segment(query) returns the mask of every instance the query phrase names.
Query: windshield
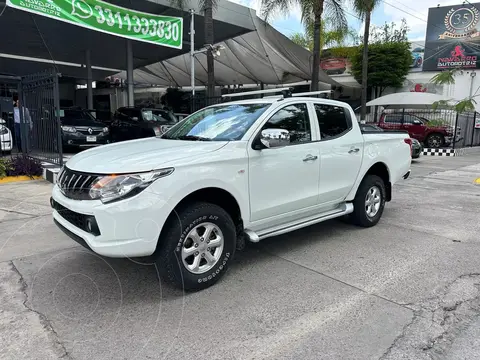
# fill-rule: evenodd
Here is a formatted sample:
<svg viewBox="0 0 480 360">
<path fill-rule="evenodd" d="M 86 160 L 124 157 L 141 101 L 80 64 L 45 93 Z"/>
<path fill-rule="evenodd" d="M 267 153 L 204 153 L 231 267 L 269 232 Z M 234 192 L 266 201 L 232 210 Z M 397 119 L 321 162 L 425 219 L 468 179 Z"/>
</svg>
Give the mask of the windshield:
<svg viewBox="0 0 480 360">
<path fill-rule="evenodd" d="M 166 139 L 195 140 L 229 141 L 240 140 L 247 131 L 252 125 L 263 113 L 270 105 L 269 103 L 261 103 L 257 104 L 235 104 L 218 106 L 206 108 L 186 118 L 166 132 L 161 138 Z"/>
<path fill-rule="evenodd" d="M 166 124 L 173 124 L 177 122 L 177 118 L 171 113 L 167 111 L 155 109 L 149 109 L 147 110 L 142 110 L 142 116 L 145 121 L 149 121 L 160 122 Z"/>
</svg>

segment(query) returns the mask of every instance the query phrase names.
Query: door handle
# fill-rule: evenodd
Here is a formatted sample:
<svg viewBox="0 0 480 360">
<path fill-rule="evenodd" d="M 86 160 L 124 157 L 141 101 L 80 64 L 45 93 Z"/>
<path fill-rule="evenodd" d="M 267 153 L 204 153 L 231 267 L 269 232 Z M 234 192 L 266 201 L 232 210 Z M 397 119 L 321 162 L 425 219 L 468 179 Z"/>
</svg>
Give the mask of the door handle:
<svg viewBox="0 0 480 360">
<path fill-rule="evenodd" d="M 348 151 L 349 154 L 357 153 L 361 150 L 358 148 L 353 148 Z"/>
<path fill-rule="evenodd" d="M 318 156 L 314 156 L 310 154 L 308 154 L 303 160 L 304 162 L 313 161 L 318 159 Z"/>
</svg>

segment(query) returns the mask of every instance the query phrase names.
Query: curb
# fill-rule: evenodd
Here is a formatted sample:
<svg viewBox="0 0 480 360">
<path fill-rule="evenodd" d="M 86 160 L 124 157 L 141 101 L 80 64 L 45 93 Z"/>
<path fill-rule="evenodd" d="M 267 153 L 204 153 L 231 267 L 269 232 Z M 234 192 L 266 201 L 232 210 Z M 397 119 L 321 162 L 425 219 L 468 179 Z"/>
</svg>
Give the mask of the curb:
<svg viewBox="0 0 480 360">
<path fill-rule="evenodd" d="M 480 147 L 476 146 L 478 147 L 472 147 L 453 149 L 448 148 L 446 149 L 430 148 L 426 148 L 424 149 L 422 154 L 426 156 L 442 156 L 451 157 L 455 156 L 456 157 L 480 152 Z"/>
<path fill-rule="evenodd" d="M 32 176 L 34 177 L 26 176 L 8 176 L 0 179 L 0 184 L 5 184 L 9 183 L 22 182 L 36 180 L 42 179 L 44 177 L 42 176 Z"/>
</svg>

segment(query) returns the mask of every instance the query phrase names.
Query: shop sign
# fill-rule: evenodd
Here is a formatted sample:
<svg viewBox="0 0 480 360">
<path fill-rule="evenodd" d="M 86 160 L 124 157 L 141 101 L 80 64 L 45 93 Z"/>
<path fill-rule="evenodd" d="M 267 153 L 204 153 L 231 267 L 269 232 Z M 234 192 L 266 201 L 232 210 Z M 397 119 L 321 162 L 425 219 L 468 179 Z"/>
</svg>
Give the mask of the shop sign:
<svg viewBox="0 0 480 360">
<path fill-rule="evenodd" d="M 183 25 L 183 18 L 159 15 L 136 11 L 98 0 L 7 0 L 7 5 L 11 7 L 32 13 L 104 33 L 129 39 L 151 43 L 158 45 L 180 49 L 182 48 Z"/>
</svg>

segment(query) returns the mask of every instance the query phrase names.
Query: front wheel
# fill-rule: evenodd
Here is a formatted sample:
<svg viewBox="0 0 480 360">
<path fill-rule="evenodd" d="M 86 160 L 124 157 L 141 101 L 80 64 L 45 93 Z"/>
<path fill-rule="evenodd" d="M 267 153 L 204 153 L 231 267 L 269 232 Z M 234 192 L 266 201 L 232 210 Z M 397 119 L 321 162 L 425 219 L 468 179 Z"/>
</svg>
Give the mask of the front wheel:
<svg viewBox="0 0 480 360">
<path fill-rule="evenodd" d="M 160 239 L 160 248 L 156 262 L 163 278 L 179 288 L 191 291 L 202 290 L 212 285 L 220 279 L 226 271 L 230 262 L 233 258 L 236 247 L 236 236 L 235 225 L 227 212 L 217 205 L 201 202 L 196 202 L 180 210 L 170 218 Z"/>
<path fill-rule="evenodd" d="M 384 181 L 379 177 L 375 175 L 367 175 L 363 180 L 358 189 L 353 203 L 354 207 L 354 211 L 351 215 L 351 218 L 354 224 L 363 227 L 371 227 L 377 224 L 381 217 L 385 206 L 386 197 L 386 193 Z"/>
</svg>

